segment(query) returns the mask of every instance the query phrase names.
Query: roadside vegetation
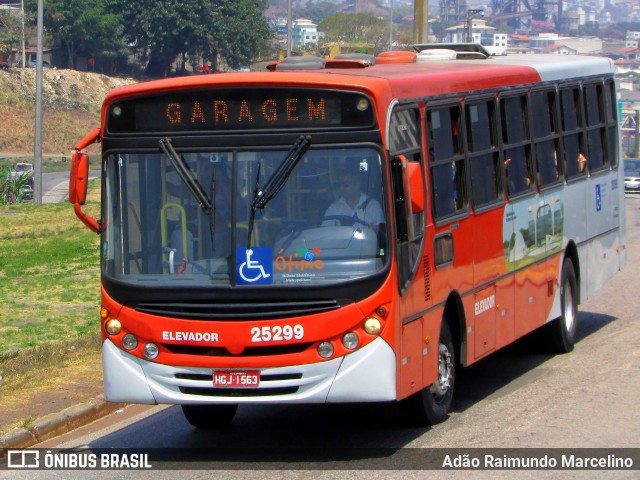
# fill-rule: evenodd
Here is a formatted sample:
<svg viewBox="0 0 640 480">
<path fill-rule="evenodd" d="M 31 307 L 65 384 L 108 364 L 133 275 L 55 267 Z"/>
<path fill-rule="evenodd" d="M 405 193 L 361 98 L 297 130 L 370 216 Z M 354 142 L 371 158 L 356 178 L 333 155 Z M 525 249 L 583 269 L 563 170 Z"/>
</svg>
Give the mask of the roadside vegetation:
<svg viewBox="0 0 640 480">
<path fill-rule="evenodd" d="M 51 413 L 46 406 L 34 405 L 35 398 L 43 398 L 52 404 L 54 394 L 69 404 L 58 403 L 61 408 L 90 399 L 101 383 L 99 317 L 100 298 L 98 236 L 90 231 L 76 218 L 69 202 L 39 205 L 31 201 L 16 203 L 0 201 L 0 413 L 0 435 L 35 416 Z M 101 103 L 108 91 L 118 86 L 133 83 L 134 79 L 111 77 L 95 73 L 51 69 L 43 74 L 42 173 L 69 172 L 73 146 L 91 129 L 99 125 Z M 0 70 L 0 181 L 20 163 L 33 163 L 35 69 Z M 99 182 L 93 181 L 90 185 L 88 202 L 84 211 L 99 217 Z M 97 147 L 91 150 L 91 170 L 99 169 L 100 157 Z M 20 186 L 13 184 L 6 188 L 23 191 Z"/>
<path fill-rule="evenodd" d="M 69 203 L 38 205 L 30 203 L 11 205 L 0 205 L 0 397 L 30 385 L 47 383 L 47 369 L 58 369 L 72 363 L 86 361 L 86 356 L 99 356 L 99 308 L 100 302 L 98 236 L 87 229 L 77 220 Z M 99 183 L 94 181 L 90 183 L 89 199 L 84 210 L 95 216 L 99 216 Z"/>
<path fill-rule="evenodd" d="M 31 197 L 26 189 L 30 179 L 27 175 L 13 177 L 10 167 L 4 167 L 0 167 L 0 205 L 7 205 L 21 203 Z"/>
</svg>

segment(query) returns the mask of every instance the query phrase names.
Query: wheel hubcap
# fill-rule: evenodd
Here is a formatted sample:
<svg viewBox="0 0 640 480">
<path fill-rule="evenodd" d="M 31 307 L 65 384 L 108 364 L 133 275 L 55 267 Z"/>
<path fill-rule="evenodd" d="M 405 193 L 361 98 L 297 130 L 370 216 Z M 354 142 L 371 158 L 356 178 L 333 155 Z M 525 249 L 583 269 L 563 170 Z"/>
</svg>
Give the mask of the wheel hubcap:
<svg viewBox="0 0 640 480">
<path fill-rule="evenodd" d="M 439 349 L 438 380 L 432 384 L 430 389 L 432 394 L 437 397 L 445 396 L 451 385 L 453 366 L 452 356 L 446 345 L 440 343 Z"/>
<path fill-rule="evenodd" d="M 566 284 L 564 294 L 564 320 L 565 326 L 567 331 L 571 331 L 575 320 L 574 316 L 575 314 L 573 307 L 573 294 L 572 290 L 569 285 Z"/>
</svg>

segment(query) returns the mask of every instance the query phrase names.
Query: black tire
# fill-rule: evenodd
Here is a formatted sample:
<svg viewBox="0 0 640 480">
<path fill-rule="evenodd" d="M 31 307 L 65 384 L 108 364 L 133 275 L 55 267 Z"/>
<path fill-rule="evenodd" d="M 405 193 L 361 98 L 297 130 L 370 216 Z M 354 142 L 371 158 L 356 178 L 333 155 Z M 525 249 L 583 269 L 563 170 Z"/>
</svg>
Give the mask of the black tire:
<svg viewBox="0 0 640 480">
<path fill-rule="evenodd" d="M 238 404 L 212 404 L 204 405 L 198 404 L 196 405 L 186 404 L 181 406 L 184 416 L 191 425 L 197 428 L 205 429 L 209 429 L 221 427 L 229 425 L 232 421 L 238 409 Z"/>
<path fill-rule="evenodd" d="M 428 387 L 401 401 L 400 406 L 403 417 L 410 425 L 423 427 L 437 424 L 443 422 L 448 418 L 453 399 L 457 361 L 451 333 L 447 322 L 443 320 L 441 328 L 438 350 L 438 380 Z"/>
<path fill-rule="evenodd" d="M 577 329 L 578 319 L 578 287 L 575 272 L 571 259 L 566 259 L 563 264 L 560 288 L 561 316 L 548 325 L 545 338 L 550 350 L 555 353 L 568 353 L 574 349 L 575 341 L 575 334 Z"/>
</svg>

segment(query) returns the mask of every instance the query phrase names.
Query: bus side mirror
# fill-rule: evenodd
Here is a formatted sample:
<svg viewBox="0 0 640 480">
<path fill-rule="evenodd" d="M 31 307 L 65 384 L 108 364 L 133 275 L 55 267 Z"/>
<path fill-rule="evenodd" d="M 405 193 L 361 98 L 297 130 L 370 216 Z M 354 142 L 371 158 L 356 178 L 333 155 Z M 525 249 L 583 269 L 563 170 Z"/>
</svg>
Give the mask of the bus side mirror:
<svg viewBox="0 0 640 480">
<path fill-rule="evenodd" d="M 425 201 L 425 196 L 421 166 L 419 162 L 406 162 L 406 171 L 410 188 L 411 204 L 411 211 L 413 214 L 422 213 L 425 207 L 424 203 Z M 403 160 L 403 162 L 407 160 Z"/>
<path fill-rule="evenodd" d="M 84 137 L 75 147 L 75 152 L 72 157 L 69 188 L 69 202 L 74 205 L 74 211 L 77 217 L 91 230 L 97 233 L 101 230 L 99 221 L 83 212 L 81 206 L 85 204 L 87 197 L 89 166 L 89 159 L 87 154 L 81 151 L 91 144 L 99 141 L 100 137 L 100 129 L 96 128 Z"/>
<path fill-rule="evenodd" d="M 69 202 L 74 204 L 85 205 L 87 194 L 89 167 L 89 163 L 88 154 L 76 151 L 72 158 L 69 188 Z"/>
</svg>

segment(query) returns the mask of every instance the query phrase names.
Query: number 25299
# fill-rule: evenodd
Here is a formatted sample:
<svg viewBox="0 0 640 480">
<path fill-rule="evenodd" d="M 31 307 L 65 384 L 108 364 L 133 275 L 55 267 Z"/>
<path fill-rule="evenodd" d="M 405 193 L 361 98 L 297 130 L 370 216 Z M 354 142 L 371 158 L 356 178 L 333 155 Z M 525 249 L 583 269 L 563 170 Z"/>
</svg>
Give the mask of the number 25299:
<svg viewBox="0 0 640 480">
<path fill-rule="evenodd" d="M 254 343 L 274 341 L 286 341 L 294 339 L 302 339 L 304 336 L 304 329 L 302 325 L 298 324 L 293 326 L 289 325 L 281 326 L 274 326 L 254 327 L 251 329 L 252 341 Z"/>
</svg>

